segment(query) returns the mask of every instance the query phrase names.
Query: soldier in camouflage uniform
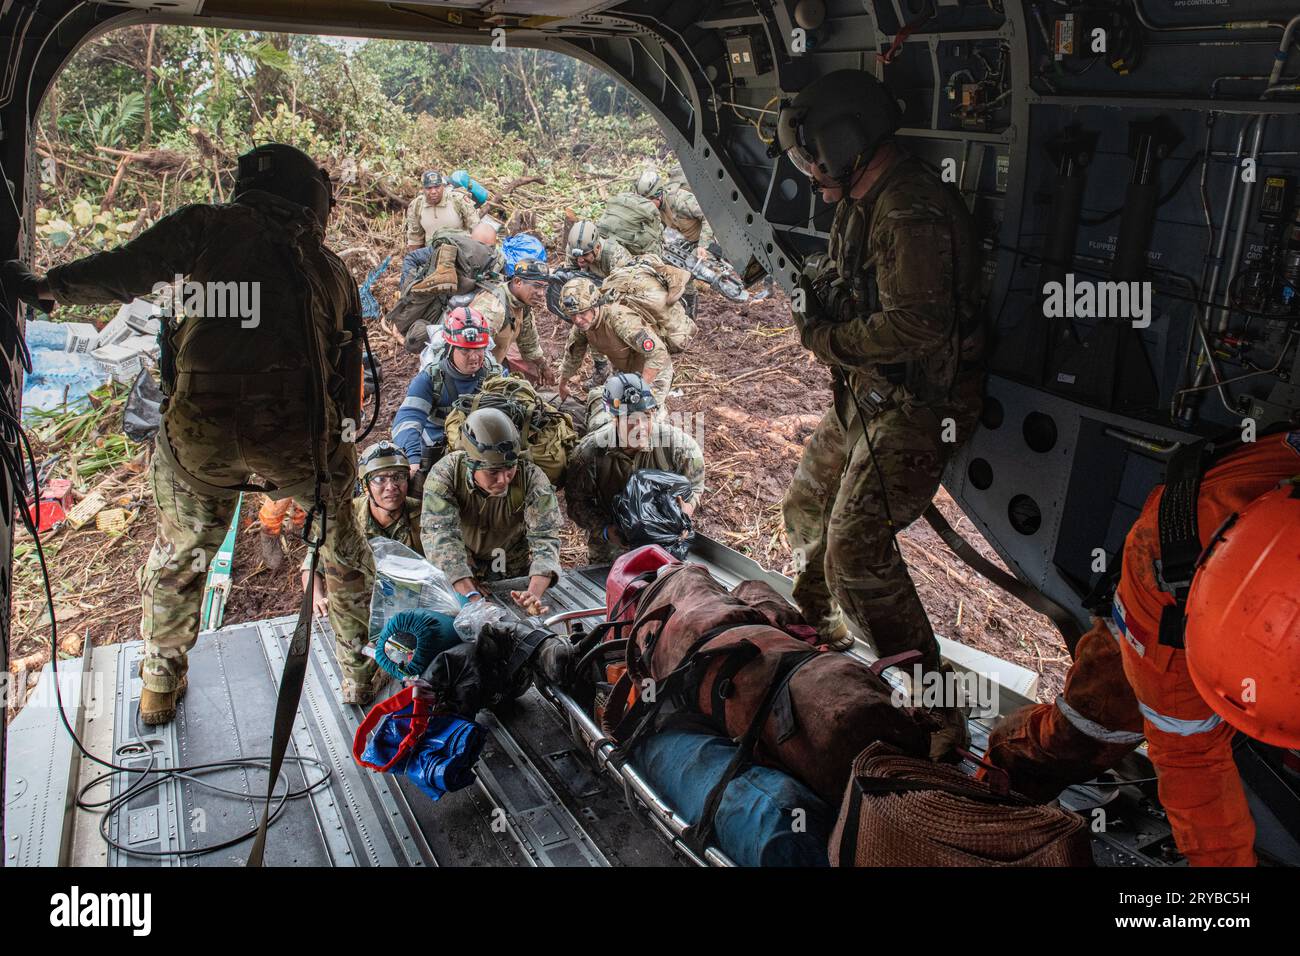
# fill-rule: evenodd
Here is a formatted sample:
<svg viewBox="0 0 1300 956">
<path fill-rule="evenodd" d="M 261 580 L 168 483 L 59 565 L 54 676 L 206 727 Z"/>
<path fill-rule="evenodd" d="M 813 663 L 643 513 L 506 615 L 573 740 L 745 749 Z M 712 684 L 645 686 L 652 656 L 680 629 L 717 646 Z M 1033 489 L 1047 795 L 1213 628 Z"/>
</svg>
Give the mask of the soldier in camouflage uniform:
<svg viewBox="0 0 1300 956">
<path fill-rule="evenodd" d="M 478 581 L 529 576 L 527 590 L 510 592 L 513 600 L 531 616 L 545 611 L 541 598 L 560 573 L 560 531 L 562 520 L 556 495 L 544 472 L 521 454 L 521 438 L 511 419 L 498 409 L 480 409 L 467 416 L 461 432 L 469 451 L 452 452 L 436 463 L 425 481 L 420 525 L 425 556 L 445 573 L 457 592 L 473 600 L 483 599 Z"/>
<path fill-rule="evenodd" d="M 374 674 L 374 664 L 348 658 L 346 649 L 369 622 L 354 609 L 365 599 L 347 567 L 369 559 L 348 502 L 356 476 L 352 436 L 360 410 L 354 406 L 358 385 L 344 380 L 349 349 L 360 349 L 358 288 L 342 262 L 323 245 L 323 229 L 333 202 L 328 177 L 308 156 L 290 147 L 270 143 L 242 156 L 232 203 L 217 205 L 195 204 L 177 210 L 125 245 L 54 269 L 35 285 L 40 299 L 79 304 L 132 300 L 137 295 L 161 291 L 178 276 L 189 277 L 182 290 L 188 314 L 164 328 L 162 422 L 151 463 L 151 487 L 157 507 L 158 533 L 142 575 L 142 718 L 148 725 L 169 722 L 186 685 L 187 653 L 196 641 L 207 566 L 223 542 L 240 490 L 266 491 L 275 500 L 290 496 L 311 513 L 317 491 L 328 519 L 320 564 L 330 590 L 330 614 L 346 676 L 345 695 L 355 696 Z"/>
<path fill-rule="evenodd" d="M 665 344 L 640 313 L 630 307 L 604 301 L 599 289 L 590 280 L 578 278 L 566 283 L 561 292 L 560 307 L 573 324 L 559 376 L 559 396 L 561 401 L 567 398 L 569 382 L 579 370 L 589 347 L 608 356 L 615 371 L 639 373 L 651 389 L 659 408 L 664 408 L 674 373 L 672 359 Z"/>
<path fill-rule="evenodd" d="M 575 223 L 570 229 L 567 238 L 563 268 L 580 270 L 604 279 L 616 269 L 630 263 L 634 257 L 613 236 L 601 237 L 594 222 L 584 220 Z"/>
<path fill-rule="evenodd" d="M 575 222 L 568 233 L 562 269 L 586 272 L 602 280 L 616 270 L 631 263 L 633 255 L 613 236 L 601 237 L 595 223 L 588 220 Z M 597 389 L 608 379 L 610 367 L 608 358 L 598 352 L 593 352 L 593 374 L 588 383 L 588 388 Z"/>
<path fill-rule="evenodd" d="M 656 171 L 648 170 L 639 178 L 636 188 L 637 193 L 651 200 L 659 209 L 661 219 L 664 225 L 677 231 L 693 246 L 697 248 L 697 255 L 702 258 L 707 255 L 708 247 L 712 240 L 712 233 L 696 196 L 682 184 L 665 183 Z"/>
<path fill-rule="evenodd" d="M 812 263 L 800 287 L 807 305 L 795 314 L 803 344 L 834 371 L 834 402 L 809 441 L 784 502 L 785 526 L 796 559 L 795 600 L 810 622 L 819 622 L 841 648 L 851 644 L 841 610 L 869 636 L 882 656 L 917 649 L 927 669 L 940 666 L 939 650 L 929 621 L 897 547 L 895 535 L 922 514 L 937 491 L 944 466 L 973 431 L 980 409 L 984 374 L 978 237 L 962 198 L 892 141 L 899 119 L 896 104 L 882 86 L 866 73 L 849 70 L 829 74 L 808 87 L 780 115 L 778 131 L 782 148 L 830 202 L 838 201 L 825 260 Z"/>
<path fill-rule="evenodd" d="M 655 398 L 640 376 L 633 373 L 616 373 L 606 382 L 603 391 L 604 409 L 609 418 L 606 424 L 587 434 L 571 455 L 565 493 L 568 511 L 575 524 L 588 532 L 588 560 L 590 564 L 610 564 L 624 549 L 613 510 L 615 496 L 622 494 L 632 473 L 646 468 L 675 472 L 690 481 L 693 491 L 687 499 L 678 499 L 688 518 L 699 504 L 704 484 L 704 458 L 698 443 L 687 433 L 671 425 L 657 420 Z"/>
<path fill-rule="evenodd" d="M 340 568 L 335 580 L 343 580 L 347 585 L 342 600 L 350 604 L 352 617 L 368 619 L 375 572 L 373 555 L 367 541 L 377 537 L 395 541 L 421 555 L 423 551 L 419 530 L 421 501 L 407 496 L 411 478 L 410 461 L 402 450 L 390 441 L 381 441 L 368 446 L 360 457 L 358 474 L 365 493 L 352 499 L 351 510 L 359 536 L 349 542 L 352 549 L 336 555 Z M 347 645 L 339 655 L 357 665 L 366 660 L 363 652 L 369 638 L 368 632 L 350 631 L 338 643 Z M 316 615 L 323 616 L 329 611 L 328 581 L 319 573 L 314 580 L 313 605 Z M 305 560 L 302 567 L 302 584 L 305 590 L 309 582 L 309 560 Z"/>
<path fill-rule="evenodd" d="M 548 386 L 554 383 L 554 373 L 541 347 L 535 320 L 535 311 L 546 312 L 546 292 L 549 273 L 545 262 L 524 258 L 508 270 L 508 280 L 502 283 L 484 282 L 480 284 L 481 290 L 470 303 L 470 308 L 476 310 L 489 321 L 493 337 L 492 354 L 499 364 L 507 364 L 507 355 L 512 345 L 516 345 L 523 362 L 516 360 L 507 367 L 536 384 Z"/>
</svg>

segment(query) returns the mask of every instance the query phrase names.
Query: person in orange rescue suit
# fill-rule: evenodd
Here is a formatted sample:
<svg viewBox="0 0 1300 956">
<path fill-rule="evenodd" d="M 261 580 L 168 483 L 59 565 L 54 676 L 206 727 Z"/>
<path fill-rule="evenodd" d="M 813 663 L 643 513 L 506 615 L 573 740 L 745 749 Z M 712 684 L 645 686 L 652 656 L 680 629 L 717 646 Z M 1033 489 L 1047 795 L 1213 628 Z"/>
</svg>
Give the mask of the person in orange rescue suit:
<svg viewBox="0 0 1300 956">
<path fill-rule="evenodd" d="M 1055 702 L 1023 707 L 998 725 L 990 736 L 987 760 L 1010 773 L 1012 788 L 1043 801 L 1114 766 L 1145 738 L 1158 778 L 1158 792 L 1179 849 L 1192 866 L 1254 866 L 1255 827 L 1233 756 L 1232 740 L 1237 730 L 1271 746 L 1300 748 L 1300 449 L 1300 430 L 1247 442 L 1218 459 L 1201 477 L 1198 494 L 1170 478 L 1152 491 L 1124 543 L 1119 579 L 1108 618 L 1098 619 L 1077 645 L 1063 692 Z M 1189 538 L 1203 546 L 1188 589 L 1170 568 L 1170 545 L 1162 545 L 1161 507 L 1170 486 L 1170 509 L 1181 499 L 1196 503 L 1183 509 Z M 1185 629 L 1180 633 L 1176 593 L 1186 597 Z M 1170 513 L 1163 526 L 1179 527 Z"/>
</svg>

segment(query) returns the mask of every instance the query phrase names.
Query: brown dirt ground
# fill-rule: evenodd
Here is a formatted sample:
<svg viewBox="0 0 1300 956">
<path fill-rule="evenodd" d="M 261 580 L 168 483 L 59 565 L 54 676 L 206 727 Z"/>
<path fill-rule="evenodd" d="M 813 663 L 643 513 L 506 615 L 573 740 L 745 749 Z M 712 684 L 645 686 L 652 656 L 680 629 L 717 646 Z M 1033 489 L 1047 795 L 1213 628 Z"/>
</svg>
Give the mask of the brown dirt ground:
<svg viewBox="0 0 1300 956">
<path fill-rule="evenodd" d="M 784 296 L 742 307 L 706 291 L 700 295 L 699 333 L 690 351 L 677 357 L 672 411 L 703 414 L 708 485 L 696 520 L 700 529 L 768 567 L 789 573 L 790 553 L 781 525 L 780 502 L 805 441 L 830 400 L 829 374 L 799 346 Z M 1051 699 L 1060 689 L 1069 657 L 1050 621 L 1025 608 L 965 566 L 922 521 L 901 534 L 900 545 L 937 632 L 1040 673 L 1040 699 Z M 61 648 L 65 654 L 79 654 L 87 634 L 99 645 L 138 637 L 140 612 L 135 573 L 147 557 L 155 518 L 140 459 L 115 473 L 116 485 L 141 503 L 138 515 L 123 535 L 109 536 L 91 527 L 51 537 Z M 295 612 L 299 601 L 298 565 L 305 550 L 292 538 L 283 568 L 273 573 L 264 565 L 257 544 L 257 501 L 251 495 L 244 500 L 226 623 L 234 623 Z M 11 648 L 11 670 L 32 682 L 48 657 L 49 633 L 44 601 L 32 592 L 14 604 L 15 635 Z M 379 419 L 367 442 L 388 436 L 392 418 L 419 363 L 372 325 L 372 345 L 383 374 L 383 402 Z M 949 521 L 988 557 L 1000 560 L 945 491 L 936 502 Z M 545 350 L 557 367 L 568 327 L 547 316 L 539 329 Z M 585 553 L 582 536 L 570 524 L 563 535 L 566 563 L 580 563 Z M 382 308 L 395 297 L 397 266 L 393 266 L 374 290 Z"/>
</svg>

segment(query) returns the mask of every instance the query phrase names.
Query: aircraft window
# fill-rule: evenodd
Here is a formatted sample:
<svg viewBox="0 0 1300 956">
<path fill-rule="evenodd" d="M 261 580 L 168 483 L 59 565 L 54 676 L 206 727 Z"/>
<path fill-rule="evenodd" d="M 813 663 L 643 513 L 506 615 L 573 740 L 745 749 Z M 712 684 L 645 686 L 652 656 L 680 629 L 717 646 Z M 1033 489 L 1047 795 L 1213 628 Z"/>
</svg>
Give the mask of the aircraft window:
<svg viewBox="0 0 1300 956">
<path fill-rule="evenodd" d="M 982 491 L 987 490 L 993 482 L 993 472 L 990 463 L 982 458 L 975 458 L 968 464 L 968 479 L 975 488 Z"/>
<path fill-rule="evenodd" d="M 1018 494 L 1011 499 L 1008 505 L 1008 518 L 1013 528 L 1018 532 L 1027 536 L 1032 535 L 1038 531 L 1042 523 L 1041 509 L 1032 498 L 1024 494 Z"/>
<path fill-rule="evenodd" d="M 1031 412 L 1024 420 L 1022 429 L 1024 438 L 1028 446 L 1034 451 L 1040 453 L 1045 453 L 1050 451 L 1055 447 L 1057 439 L 1057 429 L 1054 419 L 1049 415 L 1039 412 Z"/>
<path fill-rule="evenodd" d="M 986 396 L 981 413 L 980 420 L 984 427 L 991 430 L 999 428 L 1004 420 L 1003 405 L 995 398 Z"/>
</svg>

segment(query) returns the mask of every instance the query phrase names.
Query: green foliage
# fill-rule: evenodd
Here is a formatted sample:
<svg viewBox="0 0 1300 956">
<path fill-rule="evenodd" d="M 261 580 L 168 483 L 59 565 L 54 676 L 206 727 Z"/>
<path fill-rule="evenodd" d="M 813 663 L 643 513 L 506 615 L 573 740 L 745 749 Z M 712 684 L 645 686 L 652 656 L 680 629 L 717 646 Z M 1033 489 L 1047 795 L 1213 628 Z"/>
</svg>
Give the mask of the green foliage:
<svg viewBox="0 0 1300 956">
<path fill-rule="evenodd" d="M 415 42 L 337 40 L 306 36 L 164 26 L 150 27 L 127 27 L 91 41 L 71 60 L 49 96 L 39 122 L 39 141 L 59 162 L 56 182 L 43 184 L 37 232 L 42 253 L 60 260 L 115 244 L 133 230 L 142 207 L 151 218 L 185 203 L 227 199 L 233 184 L 233 158 L 259 142 L 280 141 L 302 148 L 335 171 L 356 169 L 357 178 L 343 185 L 351 213 L 363 211 L 377 231 L 391 228 L 394 214 L 383 195 L 412 196 L 421 169 L 464 169 L 493 189 L 522 177 L 545 177 L 528 194 L 553 213 L 564 207 L 591 216 L 602 201 L 593 184 L 622 188 L 603 174 L 667 163 L 663 139 L 637 99 L 587 64 L 549 51 L 448 46 Z M 119 155 L 104 149 L 166 155 L 154 165 L 130 164 L 106 214 L 97 210 L 117 170 Z"/>
</svg>

